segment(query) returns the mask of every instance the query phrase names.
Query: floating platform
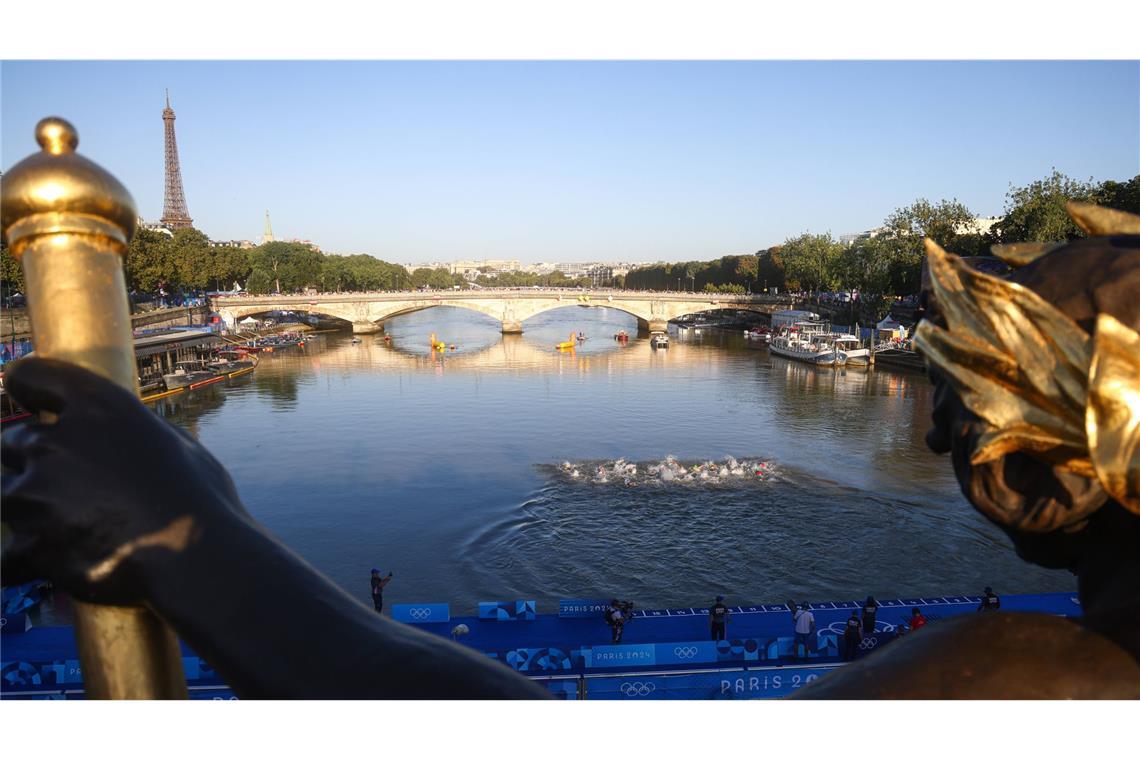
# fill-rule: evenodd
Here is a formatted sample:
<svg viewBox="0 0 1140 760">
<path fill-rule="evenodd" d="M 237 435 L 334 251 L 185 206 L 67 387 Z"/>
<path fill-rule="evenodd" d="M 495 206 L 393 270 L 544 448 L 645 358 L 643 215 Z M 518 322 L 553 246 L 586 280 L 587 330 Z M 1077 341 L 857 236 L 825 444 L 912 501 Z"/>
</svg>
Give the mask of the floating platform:
<svg viewBox="0 0 1140 760">
<path fill-rule="evenodd" d="M 559 613 L 537 613 L 534 601 L 483 602 L 476 616 L 450 617 L 449 604 L 393 604 L 392 618 L 448 639 L 460 623 L 469 631 L 457 641 L 499 661 L 547 687 L 556 698 L 567 699 L 761 699 L 783 697 L 842 664 L 839 646 L 845 621 L 863 606 L 860 600 L 810 604 L 817 623 L 817 636 L 805 662 L 791 658 L 794 639 L 790 611 L 784 603 L 732 606 L 725 641 L 710 641 L 707 608 L 691 607 L 636 611 L 625 627 L 622 644 L 614 645 L 602 614 L 607 600 L 568 599 L 561 602 Z M 82 699 L 84 691 L 72 627 L 34 627 L 21 631 L 26 622 L 5 618 L 0 699 Z M 947 617 L 975 613 L 981 600 L 978 596 L 881 599 L 874 632 L 866 634 L 857 657 L 891 643 L 898 625 L 909 619 L 911 608 L 920 607 L 930 626 Z M 1002 596 L 1002 611 L 1045 613 L 1074 618 L 1082 615 L 1075 592 Z M 182 645 L 183 664 L 192 699 L 229 699 L 235 697 L 207 662 Z"/>
</svg>

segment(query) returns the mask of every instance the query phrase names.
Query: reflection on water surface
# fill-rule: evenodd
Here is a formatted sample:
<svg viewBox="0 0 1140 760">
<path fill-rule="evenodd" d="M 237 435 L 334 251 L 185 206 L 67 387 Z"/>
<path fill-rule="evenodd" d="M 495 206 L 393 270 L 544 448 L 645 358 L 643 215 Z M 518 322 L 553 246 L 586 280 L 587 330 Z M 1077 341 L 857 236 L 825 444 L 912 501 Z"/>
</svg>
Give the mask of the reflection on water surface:
<svg viewBox="0 0 1140 760">
<path fill-rule="evenodd" d="M 432 309 L 391 320 L 386 333 L 352 344 L 348 333 L 325 334 L 297 352 L 270 354 L 250 378 L 164 403 L 159 412 L 195 433 L 229 468 L 251 513 L 361 601 L 367 601 L 369 568 L 396 571 L 386 597 L 391 602 L 450 601 L 457 612 L 472 611 L 477 601 L 529 598 L 548 611 L 560 597 L 621 595 L 647 607 L 705 602 L 715 592 L 750 601 L 964 593 L 989 585 L 1005 593 L 1071 589 L 1070 575 L 1033 568 L 1017 560 L 1004 537 L 971 510 L 959 493 L 948 461 L 925 450 L 932 392 L 924 376 L 882 369 L 820 368 L 769 356 L 764 346 L 734 333 L 675 331 L 670 349 L 652 350 L 645 336 L 620 345 L 611 337 L 621 329 L 637 335 L 634 318 L 612 309 L 568 307 L 527 321 L 524 335 L 500 336 L 499 323 L 464 310 Z M 668 454 L 692 462 L 729 457 L 774 462 L 780 477 L 679 488 L 627 487 L 621 482 L 572 482 L 559 470 L 562 462 L 659 462 Z M 553 350 L 571 331 L 589 336 L 573 353 Z M 457 351 L 431 352 L 432 332 Z"/>
</svg>

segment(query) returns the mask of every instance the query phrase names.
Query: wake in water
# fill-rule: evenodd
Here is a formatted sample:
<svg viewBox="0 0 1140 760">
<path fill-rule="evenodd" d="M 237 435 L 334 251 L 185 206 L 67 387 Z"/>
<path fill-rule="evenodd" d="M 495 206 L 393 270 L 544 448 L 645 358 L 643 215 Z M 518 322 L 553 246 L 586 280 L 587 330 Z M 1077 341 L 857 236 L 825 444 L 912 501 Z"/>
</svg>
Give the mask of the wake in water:
<svg viewBox="0 0 1140 760">
<path fill-rule="evenodd" d="M 721 463 L 711 460 L 696 462 L 683 462 L 671 455 L 657 463 L 632 463 L 622 458 L 612 461 L 573 463 L 565 460 L 558 469 L 560 473 L 570 481 L 600 484 L 614 483 L 630 487 L 653 484 L 734 485 L 745 482 L 770 480 L 778 476 L 777 468 L 768 460 L 739 460 L 728 455 Z"/>
</svg>

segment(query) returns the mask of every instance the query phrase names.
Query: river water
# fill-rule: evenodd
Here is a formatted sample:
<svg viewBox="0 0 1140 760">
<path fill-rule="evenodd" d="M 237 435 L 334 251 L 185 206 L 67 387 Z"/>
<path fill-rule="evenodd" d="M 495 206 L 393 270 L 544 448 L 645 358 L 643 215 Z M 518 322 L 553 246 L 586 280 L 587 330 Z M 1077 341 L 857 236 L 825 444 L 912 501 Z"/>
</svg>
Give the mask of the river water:
<svg viewBox="0 0 1140 760">
<path fill-rule="evenodd" d="M 388 322 L 389 345 L 379 334 L 354 345 L 348 333 L 325 333 L 301 349 L 266 355 L 254 375 L 163 402 L 158 412 L 191 431 L 228 467 L 250 512 L 290 546 L 364 603 L 369 600 L 369 568 L 395 572 L 385 603 L 446 601 L 454 614 L 473 613 L 478 601 L 536 599 L 541 611 L 555 611 L 558 598 L 621 596 L 648 608 L 704 604 L 719 592 L 738 603 L 978 593 L 986 584 L 1005 594 L 1074 589 L 1072 576 L 1033 567 L 1017 559 L 1007 539 L 972 510 L 960 495 L 947 458 L 934 456 L 924 446 L 933 393 L 924 375 L 886 369 L 818 368 L 776 357 L 735 331 L 673 331 L 671 348 L 654 351 L 644 337 L 620 346 L 612 337 L 621 328 L 636 336 L 635 320 L 615 309 L 570 307 L 527 320 L 523 336 L 501 336 L 498 322 L 468 311 L 436 307 Z M 670 455 L 684 467 L 729 457 L 749 462 L 736 476 L 665 480 L 648 472 Z M 590 337 L 573 353 L 557 353 L 552 346 L 578 330 Z M 618 458 L 638 467 L 633 478 L 611 476 Z M 440 354 L 428 350 L 431 332 L 458 349 Z M 597 466 L 607 467 L 606 482 L 597 482 Z"/>
</svg>

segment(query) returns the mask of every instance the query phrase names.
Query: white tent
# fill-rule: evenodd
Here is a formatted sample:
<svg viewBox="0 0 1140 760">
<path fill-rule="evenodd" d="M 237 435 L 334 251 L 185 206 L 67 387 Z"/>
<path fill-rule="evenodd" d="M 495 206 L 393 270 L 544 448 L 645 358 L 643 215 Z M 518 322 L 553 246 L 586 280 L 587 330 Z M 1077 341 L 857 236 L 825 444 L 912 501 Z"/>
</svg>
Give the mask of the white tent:
<svg viewBox="0 0 1140 760">
<path fill-rule="evenodd" d="M 880 338 L 894 338 L 905 339 L 906 335 L 906 328 L 896 320 L 894 320 L 889 314 L 875 326 Z"/>
<path fill-rule="evenodd" d="M 244 325 L 255 325 L 259 324 L 259 320 L 255 319 L 252 317 L 247 317 L 238 323 Z"/>
</svg>

